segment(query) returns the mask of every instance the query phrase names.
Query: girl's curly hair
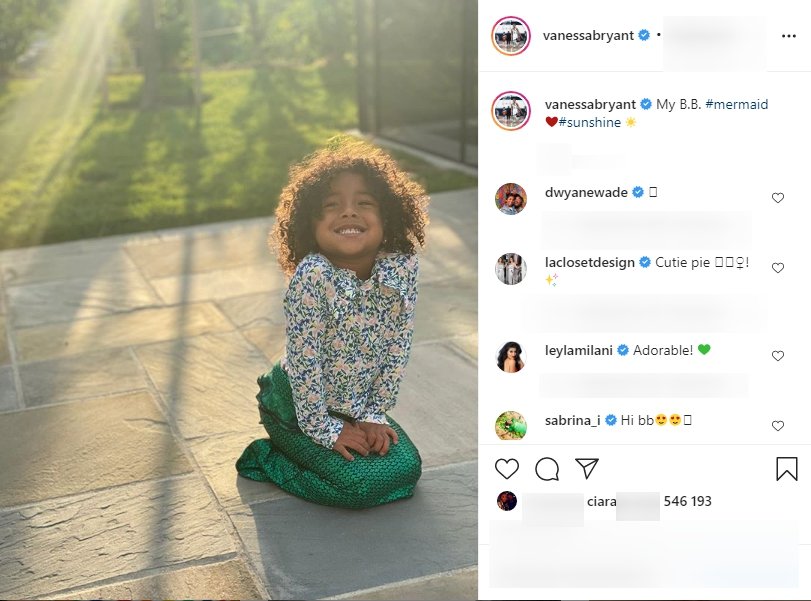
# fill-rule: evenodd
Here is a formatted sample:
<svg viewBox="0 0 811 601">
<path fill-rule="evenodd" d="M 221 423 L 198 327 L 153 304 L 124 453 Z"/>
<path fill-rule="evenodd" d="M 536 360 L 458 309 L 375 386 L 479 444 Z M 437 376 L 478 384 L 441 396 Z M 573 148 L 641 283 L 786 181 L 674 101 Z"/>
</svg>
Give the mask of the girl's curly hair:
<svg viewBox="0 0 811 601">
<path fill-rule="evenodd" d="M 276 212 L 276 221 L 269 237 L 269 244 L 276 253 L 281 268 L 290 277 L 298 264 L 308 253 L 319 251 L 314 235 L 314 226 L 320 214 L 322 201 L 329 194 L 331 181 L 338 175 L 345 172 L 355 173 L 364 177 L 369 190 L 379 202 L 384 232 L 381 251 L 412 254 L 425 243 L 425 228 L 428 224 L 427 207 L 429 199 L 423 187 L 411 179 L 388 154 L 376 147 L 356 138 L 341 136 L 332 139 L 326 147 L 313 153 L 291 168 L 288 185 L 282 190 Z"/>
</svg>

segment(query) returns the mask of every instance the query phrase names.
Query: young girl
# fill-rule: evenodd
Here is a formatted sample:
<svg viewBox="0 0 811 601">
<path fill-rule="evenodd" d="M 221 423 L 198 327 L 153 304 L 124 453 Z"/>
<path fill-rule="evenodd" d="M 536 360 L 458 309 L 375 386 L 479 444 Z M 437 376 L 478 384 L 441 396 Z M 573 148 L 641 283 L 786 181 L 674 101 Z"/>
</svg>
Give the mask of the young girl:
<svg viewBox="0 0 811 601">
<path fill-rule="evenodd" d="M 242 477 L 272 482 L 290 493 L 321 504 L 355 508 L 368 507 L 411 496 L 422 469 L 419 453 L 401 427 L 386 414 L 396 403 L 399 386 L 410 353 L 417 291 L 417 248 L 423 246 L 428 198 L 423 189 L 406 175 L 389 156 L 373 146 L 350 138 L 341 138 L 292 169 L 289 183 L 282 193 L 271 238 L 281 266 L 291 278 L 284 301 L 287 341 L 285 358 L 258 381 L 260 417 L 271 439 L 255 440 L 235 464 Z"/>
</svg>

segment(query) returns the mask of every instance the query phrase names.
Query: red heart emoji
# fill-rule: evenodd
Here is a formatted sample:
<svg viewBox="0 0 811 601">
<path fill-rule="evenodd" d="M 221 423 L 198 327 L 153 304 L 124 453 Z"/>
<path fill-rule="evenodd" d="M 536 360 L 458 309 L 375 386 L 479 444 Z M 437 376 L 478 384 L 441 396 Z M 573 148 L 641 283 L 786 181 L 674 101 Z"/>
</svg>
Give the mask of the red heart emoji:
<svg viewBox="0 0 811 601">
<path fill-rule="evenodd" d="M 554 127 L 558 122 L 558 118 L 556 117 L 546 117 L 546 121 L 547 123 L 550 127 Z"/>
</svg>

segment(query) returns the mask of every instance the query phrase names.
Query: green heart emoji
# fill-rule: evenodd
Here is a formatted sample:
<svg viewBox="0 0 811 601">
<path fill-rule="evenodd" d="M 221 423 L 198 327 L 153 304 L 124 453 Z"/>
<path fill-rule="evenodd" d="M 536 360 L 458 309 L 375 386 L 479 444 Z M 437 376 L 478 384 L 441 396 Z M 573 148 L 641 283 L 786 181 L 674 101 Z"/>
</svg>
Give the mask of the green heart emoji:
<svg viewBox="0 0 811 601">
<path fill-rule="evenodd" d="M 699 344 L 698 347 L 699 352 L 703 355 L 705 355 L 711 350 L 711 346 L 708 344 Z"/>
</svg>

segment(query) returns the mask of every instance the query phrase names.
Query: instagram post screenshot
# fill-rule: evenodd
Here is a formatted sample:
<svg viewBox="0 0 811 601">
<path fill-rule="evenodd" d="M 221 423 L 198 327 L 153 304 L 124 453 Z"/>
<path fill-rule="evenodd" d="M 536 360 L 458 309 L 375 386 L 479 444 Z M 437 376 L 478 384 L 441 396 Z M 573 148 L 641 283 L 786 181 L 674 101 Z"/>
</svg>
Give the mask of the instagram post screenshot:
<svg viewBox="0 0 811 601">
<path fill-rule="evenodd" d="M 478 0 L 0 0 L 0 597 L 11 599 L 292 599 L 811 600 L 811 429 L 805 372 L 811 364 L 809 159 L 811 82 L 811 6 L 798 0 L 514 1 Z"/>
<path fill-rule="evenodd" d="M 0 0 L 0 597 L 7 599 L 476 599 L 478 594 L 478 58 L 479 6 L 472 0 Z"/>
<path fill-rule="evenodd" d="M 811 88 L 811 8 L 802 2 L 480 2 L 479 7 L 479 488 L 479 596 L 484 599 L 811 599 L 811 491 L 806 371 L 811 363 L 808 268 L 808 101 Z"/>
</svg>

